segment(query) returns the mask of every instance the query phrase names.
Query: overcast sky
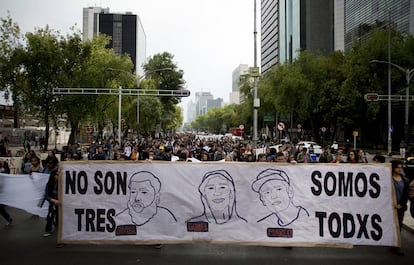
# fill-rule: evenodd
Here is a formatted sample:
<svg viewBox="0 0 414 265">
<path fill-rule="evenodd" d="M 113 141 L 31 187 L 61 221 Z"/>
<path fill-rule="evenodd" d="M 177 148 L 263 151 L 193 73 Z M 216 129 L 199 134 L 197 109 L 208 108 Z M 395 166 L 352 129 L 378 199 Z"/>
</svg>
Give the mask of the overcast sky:
<svg viewBox="0 0 414 265">
<path fill-rule="evenodd" d="M 17 22 L 23 32 L 32 32 L 36 28 L 47 26 L 64 34 L 69 32 L 72 26 L 82 31 L 82 12 L 84 7 L 93 6 L 109 7 L 111 12 L 123 12 L 130 11 L 140 16 L 147 38 L 147 56 L 166 51 L 174 55 L 174 59 L 179 68 L 183 70 L 187 88 L 193 94 L 188 98 L 183 99 L 181 105 L 185 110 L 189 101 L 195 99 L 195 92 L 204 91 L 210 91 L 215 98 L 219 97 L 228 103 L 232 80 L 232 71 L 240 64 L 253 65 L 254 51 L 253 52 L 254 42 L 253 32 L 254 24 L 254 0 L 95 0 L 0 0 L 0 17 L 6 17 L 9 10 L 12 19 Z M 257 1 L 257 17 L 260 18 L 260 1 Z M 260 47 L 259 36 L 258 34 L 258 47 Z M 261 24 L 258 19 L 258 30 Z M 184 120 L 187 115 L 184 111 Z"/>
</svg>

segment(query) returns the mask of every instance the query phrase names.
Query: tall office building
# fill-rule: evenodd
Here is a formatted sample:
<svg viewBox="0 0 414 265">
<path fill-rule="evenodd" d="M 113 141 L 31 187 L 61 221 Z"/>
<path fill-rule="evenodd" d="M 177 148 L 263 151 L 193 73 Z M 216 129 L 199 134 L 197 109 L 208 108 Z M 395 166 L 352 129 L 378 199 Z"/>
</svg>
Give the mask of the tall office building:
<svg viewBox="0 0 414 265">
<path fill-rule="evenodd" d="M 311 52 L 326 55 L 334 51 L 334 32 L 333 28 L 334 18 L 334 0 L 262 0 L 261 11 L 261 23 L 262 44 L 261 42 L 262 73 L 266 72 L 273 66 L 279 63 L 292 62 L 298 55 L 298 51 L 307 50 Z"/>
<path fill-rule="evenodd" d="M 109 9 L 101 9 L 96 7 L 84 8 L 84 19 L 83 23 L 84 33 L 83 32 L 84 39 L 90 39 L 98 33 L 111 36 L 111 40 L 107 48 L 113 48 L 115 52 L 121 55 L 126 53 L 130 56 L 137 74 L 139 76 L 143 76 L 144 72 L 142 66 L 146 61 L 146 35 L 139 16 L 128 12 L 124 14 L 119 14 L 109 13 Z"/>
<path fill-rule="evenodd" d="M 207 101 L 213 99 L 213 95 L 209 92 L 196 92 L 195 96 L 196 104 L 196 116 L 206 114 L 208 110 L 207 105 Z"/>
<path fill-rule="evenodd" d="M 335 49 L 345 50 L 351 48 L 353 41 L 360 41 L 369 36 L 372 31 L 379 28 L 384 28 L 388 27 L 389 15 L 389 11 L 391 16 L 391 25 L 400 31 L 412 34 L 414 34 L 414 1 L 410 0 L 401 0 L 397 1 L 393 0 L 367 0 L 363 1 L 349 0 L 337 0 L 335 3 Z M 343 36 L 340 35 L 342 31 Z"/>
<path fill-rule="evenodd" d="M 193 101 L 191 100 L 187 105 L 187 118 L 186 122 L 190 123 L 194 121 L 196 117 L 197 111 L 197 104 Z"/>
<path fill-rule="evenodd" d="M 223 99 L 221 98 L 217 98 L 215 99 L 207 99 L 207 105 L 206 103 L 207 108 L 207 112 L 212 109 L 215 108 L 217 108 L 222 107 L 223 103 Z"/>
<path fill-rule="evenodd" d="M 280 62 L 279 53 L 279 0 L 261 0 L 261 64 L 262 74 L 269 70 L 273 66 Z"/>
<path fill-rule="evenodd" d="M 230 94 L 230 104 L 239 104 L 243 101 L 244 97 L 241 93 L 240 91 L 241 85 L 240 80 L 241 82 L 241 77 L 249 74 L 249 68 L 247 64 L 240 64 L 238 67 L 233 70 L 232 75 L 232 91 Z"/>
</svg>

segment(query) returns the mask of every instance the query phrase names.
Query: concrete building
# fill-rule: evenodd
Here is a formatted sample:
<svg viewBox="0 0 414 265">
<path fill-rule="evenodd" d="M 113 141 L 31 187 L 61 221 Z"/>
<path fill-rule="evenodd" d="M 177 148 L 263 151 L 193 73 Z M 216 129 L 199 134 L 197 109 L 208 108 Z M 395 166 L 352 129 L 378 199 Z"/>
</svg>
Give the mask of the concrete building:
<svg viewBox="0 0 414 265">
<path fill-rule="evenodd" d="M 191 100 L 187 105 L 187 117 L 186 122 L 190 123 L 194 121 L 196 117 L 197 111 L 197 104 L 193 101 Z"/>
<path fill-rule="evenodd" d="M 240 93 L 241 84 L 240 82 L 242 77 L 248 74 L 249 74 L 249 68 L 247 64 L 241 64 L 233 70 L 232 75 L 232 91 L 229 96 L 230 100 L 230 104 L 239 104 L 244 100 L 244 96 Z"/>
<path fill-rule="evenodd" d="M 218 98 L 214 99 L 207 99 L 207 112 L 212 109 L 215 108 L 217 108 L 222 107 L 223 103 L 223 99 L 221 98 Z"/>
<path fill-rule="evenodd" d="M 262 73 L 266 72 L 273 66 L 280 63 L 292 62 L 297 56 L 299 51 L 307 50 L 311 52 L 326 55 L 334 51 L 334 32 L 333 28 L 334 18 L 334 0 L 261 0 L 261 63 Z"/>
<path fill-rule="evenodd" d="M 99 20 L 98 18 L 100 13 L 109 13 L 109 8 L 95 7 L 86 7 L 88 8 L 83 8 L 83 40 L 87 40 L 92 39 L 99 34 Z"/>
<path fill-rule="evenodd" d="M 104 9 L 97 7 L 89 7 L 83 9 L 83 34 L 84 40 L 90 39 L 98 34 L 104 34 L 112 37 L 110 42 L 107 48 L 113 48 L 115 52 L 121 55 L 126 53 L 130 56 L 134 65 L 134 69 L 138 76 L 143 76 L 144 72 L 142 66 L 146 61 L 146 35 L 141 21 L 138 15 L 135 15 L 130 12 L 123 14 L 119 14 L 109 13 L 109 8 Z"/>
<path fill-rule="evenodd" d="M 208 100 L 212 100 L 213 99 L 213 95 L 209 92 L 197 92 L 195 93 L 196 107 L 196 116 L 206 114 L 208 110 L 207 103 Z"/>
</svg>

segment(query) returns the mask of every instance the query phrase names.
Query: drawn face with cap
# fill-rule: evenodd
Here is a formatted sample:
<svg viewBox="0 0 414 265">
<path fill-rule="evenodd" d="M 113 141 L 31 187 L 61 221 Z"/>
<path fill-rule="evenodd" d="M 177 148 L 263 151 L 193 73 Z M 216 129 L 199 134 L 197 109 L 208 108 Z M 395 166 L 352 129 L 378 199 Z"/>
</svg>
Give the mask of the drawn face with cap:
<svg viewBox="0 0 414 265">
<path fill-rule="evenodd" d="M 225 209 L 229 206 L 230 202 L 233 198 L 232 187 L 229 185 L 229 181 L 225 178 L 220 176 L 215 176 L 209 178 L 205 186 L 204 191 L 204 196 L 206 199 L 209 206 L 212 211 L 221 211 Z"/>
<path fill-rule="evenodd" d="M 280 212 L 288 208 L 291 201 L 293 195 L 293 191 L 289 185 L 284 181 L 276 179 L 271 179 L 263 184 L 259 191 L 260 195 L 260 200 L 262 201 L 263 205 L 267 207 L 271 212 L 275 213 Z"/>
<path fill-rule="evenodd" d="M 133 211 L 137 213 L 141 213 L 144 209 L 153 205 L 156 207 L 156 198 L 159 196 L 156 193 L 154 188 L 149 180 L 142 181 L 132 181 L 129 186 L 130 190 L 130 195 L 128 203 L 128 208 Z"/>
</svg>

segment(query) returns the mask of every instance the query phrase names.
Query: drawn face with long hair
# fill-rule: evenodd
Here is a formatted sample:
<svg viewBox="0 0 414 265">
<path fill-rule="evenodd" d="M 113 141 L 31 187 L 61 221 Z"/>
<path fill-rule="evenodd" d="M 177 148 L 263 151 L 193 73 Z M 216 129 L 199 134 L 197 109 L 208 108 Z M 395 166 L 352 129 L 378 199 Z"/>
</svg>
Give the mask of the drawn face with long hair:
<svg viewBox="0 0 414 265">
<path fill-rule="evenodd" d="M 141 213 L 144 209 L 154 204 L 156 206 L 155 202 L 156 202 L 157 195 L 154 188 L 149 180 L 143 181 L 132 181 L 130 184 L 130 195 L 128 203 L 128 208 L 133 211 L 137 213 Z"/>
<path fill-rule="evenodd" d="M 285 181 L 273 179 L 264 183 L 260 189 L 259 194 L 260 192 L 260 198 L 262 202 L 271 212 L 275 213 L 280 212 L 288 208 L 291 201 L 293 195 L 293 191 L 290 187 Z"/>
<path fill-rule="evenodd" d="M 229 207 L 231 200 L 233 200 L 233 195 L 232 188 L 229 182 L 226 178 L 219 176 L 215 176 L 210 178 L 209 178 L 205 186 L 203 194 L 209 206 L 212 211 L 221 211 Z"/>
</svg>

